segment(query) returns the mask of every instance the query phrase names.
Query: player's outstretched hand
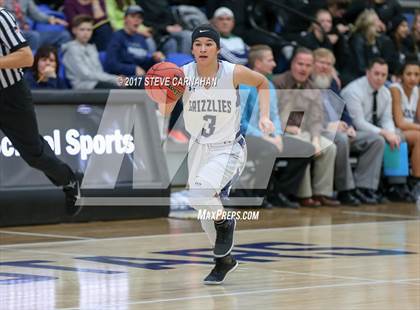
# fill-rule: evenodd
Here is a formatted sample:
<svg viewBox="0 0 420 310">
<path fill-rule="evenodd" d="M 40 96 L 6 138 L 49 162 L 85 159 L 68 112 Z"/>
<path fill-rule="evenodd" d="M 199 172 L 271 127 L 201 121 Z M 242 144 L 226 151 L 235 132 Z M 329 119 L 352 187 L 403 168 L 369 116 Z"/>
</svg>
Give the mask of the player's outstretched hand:
<svg viewBox="0 0 420 310">
<path fill-rule="evenodd" d="M 269 118 L 265 117 L 261 117 L 259 121 L 259 127 L 262 132 L 266 134 L 269 134 L 274 132 L 275 130 L 274 124 L 272 122 Z"/>
</svg>

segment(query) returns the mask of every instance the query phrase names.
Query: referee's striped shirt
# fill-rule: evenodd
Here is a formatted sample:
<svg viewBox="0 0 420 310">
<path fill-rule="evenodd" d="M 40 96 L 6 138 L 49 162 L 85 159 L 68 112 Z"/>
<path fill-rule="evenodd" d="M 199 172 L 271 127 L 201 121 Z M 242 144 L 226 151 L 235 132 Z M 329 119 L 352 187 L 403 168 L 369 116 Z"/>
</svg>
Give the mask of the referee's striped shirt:
<svg viewBox="0 0 420 310">
<path fill-rule="evenodd" d="M 7 10 L 3 8 L 0 8 L 0 57 L 5 56 L 25 46 L 29 46 L 19 29 L 16 21 L 13 15 Z M 23 72 L 22 68 L 17 68 L 15 69 L 0 69 L 0 90 L 8 87 L 14 84 L 19 81 L 23 78 Z"/>
</svg>

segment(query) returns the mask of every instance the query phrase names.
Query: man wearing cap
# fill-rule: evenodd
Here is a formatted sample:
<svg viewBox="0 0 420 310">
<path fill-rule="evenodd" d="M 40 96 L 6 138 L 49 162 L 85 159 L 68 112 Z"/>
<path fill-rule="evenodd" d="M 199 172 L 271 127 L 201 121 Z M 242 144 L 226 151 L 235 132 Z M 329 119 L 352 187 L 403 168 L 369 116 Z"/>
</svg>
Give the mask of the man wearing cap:
<svg viewBox="0 0 420 310">
<path fill-rule="evenodd" d="M 213 16 L 213 23 L 215 27 L 219 32 L 221 36 L 220 40 L 221 48 L 220 55 L 221 59 L 237 64 L 241 64 L 245 65 L 248 61 L 248 47 L 243 40 L 239 37 L 232 34 L 232 31 L 235 25 L 234 16 L 233 12 L 229 8 L 225 7 L 219 7 L 215 12 Z"/>
<path fill-rule="evenodd" d="M 124 20 L 124 28 L 118 31 L 114 32 L 108 47 L 107 50 L 107 56 L 105 66 L 106 71 L 113 74 L 121 74 L 127 76 L 143 76 L 148 68 L 149 68 L 155 63 L 164 59 L 164 56 L 161 52 L 153 50 L 146 42 L 146 37 L 138 33 L 137 29 L 143 22 L 143 9 L 137 5 L 131 5 L 126 9 Z"/>
</svg>

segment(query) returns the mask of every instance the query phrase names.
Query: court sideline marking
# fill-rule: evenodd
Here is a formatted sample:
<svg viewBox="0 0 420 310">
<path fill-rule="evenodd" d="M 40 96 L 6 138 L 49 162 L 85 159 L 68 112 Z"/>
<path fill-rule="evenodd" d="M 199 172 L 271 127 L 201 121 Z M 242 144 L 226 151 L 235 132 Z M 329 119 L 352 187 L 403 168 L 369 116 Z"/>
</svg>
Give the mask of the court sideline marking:
<svg viewBox="0 0 420 310">
<path fill-rule="evenodd" d="M 382 217 L 395 218 L 399 218 L 404 219 L 402 218 L 411 219 L 420 219 L 420 215 L 418 216 L 406 215 L 390 213 L 371 212 L 357 211 L 342 211 L 342 213 L 347 214 L 354 215 L 373 216 Z"/>
<path fill-rule="evenodd" d="M 161 237 L 171 237 L 190 236 L 201 235 L 205 236 L 205 232 L 195 232 L 191 233 L 183 233 L 163 234 L 140 236 L 115 237 L 107 238 L 87 238 L 84 240 L 54 241 L 41 242 L 31 243 L 24 243 L 4 245 L 0 245 L 0 249 L 3 248 L 15 248 L 24 247 L 52 245 L 56 245 L 91 242 L 94 241 L 116 241 L 120 240 L 141 239 L 145 239 Z M 370 225 L 374 224 L 379 225 L 400 224 L 404 223 L 419 222 L 420 224 L 420 219 L 416 220 L 412 220 L 394 221 L 372 222 L 351 223 L 335 224 L 331 224 L 308 226 L 279 227 L 275 228 L 269 228 L 249 229 L 237 230 L 235 233 L 239 234 L 249 232 L 262 232 L 275 231 L 298 230 L 305 230 L 321 228 L 336 227 L 340 227 L 354 225 Z"/>
<path fill-rule="evenodd" d="M 52 234 L 37 233 L 25 232 L 6 230 L 0 230 L 0 234 L 20 235 L 34 236 L 45 237 L 55 238 L 66 239 L 86 240 L 92 240 L 96 238 L 83 237 L 75 236 L 64 235 Z"/>
<path fill-rule="evenodd" d="M 253 270 L 251 269 L 261 270 L 279 273 L 308 276 L 320 277 L 333 278 L 348 280 L 366 281 L 375 282 L 382 281 L 386 281 L 390 283 L 395 283 L 412 284 L 410 283 L 403 283 L 405 282 L 416 281 L 420 280 L 420 278 L 399 279 L 391 280 L 385 280 L 373 279 L 357 277 L 353 277 L 334 275 L 324 274 L 314 273 L 310 273 L 298 272 L 288 271 L 273 269 L 260 268 L 253 266 L 249 267 L 239 269 L 241 270 Z"/>
<path fill-rule="evenodd" d="M 165 299 L 161 299 L 142 301 L 136 301 L 124 303 L 118 303 L 110 305 L 100 305 L 107 308 L 111 308 L 113 309 L 117 306 L 128 305 L 149 304 L 171 302 L 184 301 L 189 300 L 210 298 L 219 297 L 234 296 L 247 295 L 268 293 L 283 292 L 304 290 L 311 289 L 316 289 L 329 288 L 340 287 L 363 286 L 368 285 L 387 284 L 389 281 L 375 281 L 373 282 L 363 282 L 349 283 L 335 284 L 312 286 L 293 287 L 287 288 L 283 288 L 263 290 L 245 291 L 241 291 L 229 293 L 208 295 L 189 296 L 176 298 Z M 76 310 L 81 308 L 58 308 L 61 310 Z"/>
</svg>

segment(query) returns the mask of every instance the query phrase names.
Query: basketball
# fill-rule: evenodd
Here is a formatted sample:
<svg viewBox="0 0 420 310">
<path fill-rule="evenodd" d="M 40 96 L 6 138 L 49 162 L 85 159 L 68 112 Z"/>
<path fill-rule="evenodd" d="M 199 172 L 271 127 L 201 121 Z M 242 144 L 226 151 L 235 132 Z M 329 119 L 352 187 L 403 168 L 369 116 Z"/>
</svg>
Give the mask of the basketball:
<svg viewBox="0 0 420 310">
<path fill-rule="evenodd" d="M 160 62 L 151 67 L 146 74 L 144 83 L 146 92 L 151 99 L 157 103 L 164 104 L 171 104 L 176 102 L 182 96 L 185 89 L 184 74 L 182 70 L 175 64 L 168 62 Z"/>
</svg>

